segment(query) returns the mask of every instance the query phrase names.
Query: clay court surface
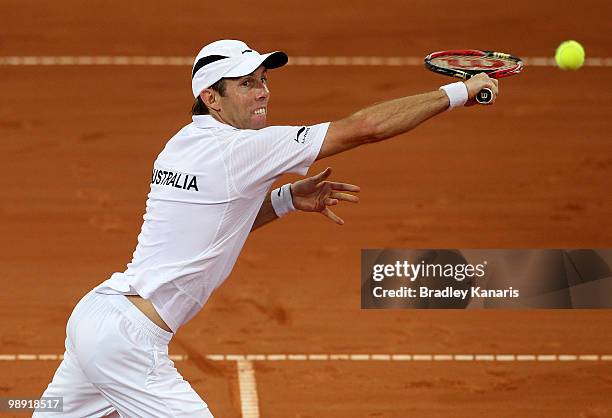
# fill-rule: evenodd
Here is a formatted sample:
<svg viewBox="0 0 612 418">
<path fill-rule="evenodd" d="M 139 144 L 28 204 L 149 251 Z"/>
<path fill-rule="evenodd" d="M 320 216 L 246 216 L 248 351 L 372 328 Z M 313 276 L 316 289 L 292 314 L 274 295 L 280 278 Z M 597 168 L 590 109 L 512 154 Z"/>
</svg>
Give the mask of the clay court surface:
<svg viewBox="0 0 612 418">
<path fill-rule="evenodd" d="M 608 310 L 360 311 L 360 249 L 369 248 L 612 248 L 612 67 L 586 67 L 577 72 L 563 72 L 549 66 L 528 66 L 522 75 L 502 81 L 499 101 L 494 107 L 465 109 L 442 115 L 406 135 L 315 163 L 310 174 L 331 165 L 335 178 L 361 185 L 361 203 L 336 210 L 347 222 L 342 228 L 314 214 L 293 214 L 252 234 L 230 278 L 213 296 L 200 315 L 179 331 L 169 350 L 183 358 L 176 365 L 218 417 L 240 418 L 244 407 L 235 360 L 212 361 L 207 355 L 305 354 L 306 360 L 252 360 L 260 416 L 273 418 L 524 417 L 612 417 L 612 312 Z M 0 256 L 2 271 L 0 354 L 62 354 L 66 320 L 79 298 L 130 260 L 141 223 L 153 160 L 171 135 L 191 119 L 190 65 L 1 66 L 0 116 L 2 215 Z M 102 1 L 70 2 L 0 2 L 0 56 L 193 56 L 203 44 L 219 38 L 240 38 L 259 51 L 283 49 L 292 57 L 342 56 L 421 57 L 435 50 L 469 47 L 507 51 L 523 57 L 551 57 L 557 44 L 568 37 L 582 41 L 590 57 L 612 58 L 608 1 L 587 1 L 581 9 L 572 1 L 517 2 L 510 5 L 478 1 L 464 7 L 452 2 L 283 2 L 234 2 L 224 7 L 207 2 L 143 2 L 111 5 Z M 292 65 L 269 74 L 272 94 L 269 119 L 272 124 L 304 124 L 337 119 L 371 103 L 431 90 L 450 80 L 417 66 L 328 66 Z M 59 360 L 0 360 L 0 396 L 33 397 L 43 392 L 60 361 Z M 308 360 L 310 354 L 431 355 L 404 360 L 344 359 Z M 494 361 L 457 361 L 457 355 L 493 355 Z M 554 356 L 554 361 L 518 360 L 520 355 Z M 451 355 L 449 360 L 435 361 L 433 355 Z M 497 361 L 504 355 L 513 355 L 514 361 Z M 562 362 L 559 355 L 577 356 Z"/>
</svg>

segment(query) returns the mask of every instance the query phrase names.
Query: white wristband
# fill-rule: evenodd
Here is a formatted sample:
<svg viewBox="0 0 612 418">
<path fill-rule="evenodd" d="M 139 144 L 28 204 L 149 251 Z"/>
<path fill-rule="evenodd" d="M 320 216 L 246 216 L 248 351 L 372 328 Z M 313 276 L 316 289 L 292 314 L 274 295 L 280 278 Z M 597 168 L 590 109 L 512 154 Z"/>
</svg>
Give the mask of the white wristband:
<svg viewBox="0 0 612 418">
<path fill-rule="evenodd" d="M 458 107 L 464 106 L 468 99 L 468 91 L 466 86 L 464 82 L 456 82 L 454 83 L 448 84 L 440 87 L 440 90 L 443 90 L 447 95 L 449 99 L 450 103 L 448 110 Z"/>
<path fill-rule="evenodd" d="M 276 215 L 280 218 L 288 213 L 296 210 L 294 206 L 293 207 L 291 188 L 291 184 L 288 183 L 276 189 L 271 192 L 271 202 Z"/>
</svg>

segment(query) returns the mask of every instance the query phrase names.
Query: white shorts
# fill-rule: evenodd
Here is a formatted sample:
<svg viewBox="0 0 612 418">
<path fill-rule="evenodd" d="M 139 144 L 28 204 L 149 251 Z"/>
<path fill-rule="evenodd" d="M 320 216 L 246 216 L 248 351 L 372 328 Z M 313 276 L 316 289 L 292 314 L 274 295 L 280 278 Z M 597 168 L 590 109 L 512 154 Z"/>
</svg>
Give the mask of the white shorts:
<svg viewBox="0 0 612 418">
<path fill-rule="evenodd" d="M 181 376 L 168 356 L 168 344 L 173 334 L 160 328 L 151 321 L 123 295 L 98 294 L 94 290 L 85 296 L 77 305 L 68 321 L 67 329 L 66 348 L 63 360 L 43 395 L 47 397 L 63 397 L 63 413 L 35 412 L 34 417 L 41 418 L 55 416 L 70 418 L 117 416 L 124 417 L 213 417 L 207 405 Z"/>
</svg>

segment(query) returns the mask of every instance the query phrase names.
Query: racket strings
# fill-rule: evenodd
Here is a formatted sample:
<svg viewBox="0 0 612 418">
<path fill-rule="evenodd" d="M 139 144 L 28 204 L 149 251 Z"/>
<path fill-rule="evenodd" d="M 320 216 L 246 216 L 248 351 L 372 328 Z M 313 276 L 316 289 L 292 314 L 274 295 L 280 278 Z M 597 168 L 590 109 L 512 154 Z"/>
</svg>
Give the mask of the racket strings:
<svg viewBox="0 0 612 418">
<path fill-rule="evenodd" d="M 484 57 L 460 55 L 446 55 L 432 58 L 430 62 L 433 65 L 449 69 L 463 71 L 482 71 L 486 72 L 495 71 L 505 71 L 514 69 L 520 65 L 520 63 L 512 59 L 504 57 Z"/>
</svg>

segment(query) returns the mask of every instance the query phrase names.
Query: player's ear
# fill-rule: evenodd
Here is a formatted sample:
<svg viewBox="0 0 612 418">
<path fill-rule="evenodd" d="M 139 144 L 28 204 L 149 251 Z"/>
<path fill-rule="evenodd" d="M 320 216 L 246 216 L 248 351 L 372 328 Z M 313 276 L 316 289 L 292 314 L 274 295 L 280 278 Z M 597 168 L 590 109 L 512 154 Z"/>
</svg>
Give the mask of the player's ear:
<svg viewBox="0 0 612 418">
<path fill-rule="evenodd" d="M 219 94 L 212 89 L 207 88 L 200 93 L 200 97 L 204 104 L 210 109 L 214 110 L 218 112 L 220 111 Z"/>
</svg>

